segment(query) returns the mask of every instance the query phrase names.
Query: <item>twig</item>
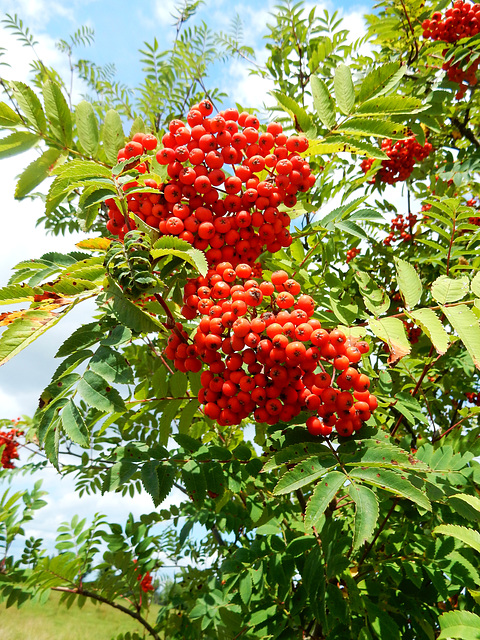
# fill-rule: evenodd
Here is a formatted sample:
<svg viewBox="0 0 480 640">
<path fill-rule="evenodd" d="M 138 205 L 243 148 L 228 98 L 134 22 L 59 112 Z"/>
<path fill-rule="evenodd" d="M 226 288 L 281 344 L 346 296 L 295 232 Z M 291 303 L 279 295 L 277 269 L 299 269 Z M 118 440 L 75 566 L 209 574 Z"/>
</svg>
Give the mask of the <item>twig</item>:
<svg viewBox="0 0 480 640">
<path fill-rule="evenodd" d="M 119 610 L 135 619 L 142 624 L 155 640 L 161 640 L 159 635 L 155 631 L 153 627 L 137 612 L 132 611 L 120 604 L 110 600 L 100 595 L 93 592 L 87 591 L 82 588 L 51 587 L 52 590 L 71 594 L 80 595 L 99 601 Z"/>
</svg>

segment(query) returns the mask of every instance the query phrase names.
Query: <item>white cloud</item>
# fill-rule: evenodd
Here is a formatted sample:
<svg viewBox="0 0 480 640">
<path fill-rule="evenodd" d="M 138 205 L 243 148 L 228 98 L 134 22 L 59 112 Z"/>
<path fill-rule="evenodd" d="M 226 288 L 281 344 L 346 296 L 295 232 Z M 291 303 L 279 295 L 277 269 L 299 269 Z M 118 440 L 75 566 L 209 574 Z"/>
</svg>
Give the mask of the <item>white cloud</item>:
<svg viewBox="0 0 480 640">
<path fill-rule="evenodd" d="M 171 25 L 175 19 L 172 16 L 172 12 L 173 12 L 177 3 L 176 0 L 156 0 L 154 4 L 154 10 L 155 16 L 162 25 Z"/>
</svg>

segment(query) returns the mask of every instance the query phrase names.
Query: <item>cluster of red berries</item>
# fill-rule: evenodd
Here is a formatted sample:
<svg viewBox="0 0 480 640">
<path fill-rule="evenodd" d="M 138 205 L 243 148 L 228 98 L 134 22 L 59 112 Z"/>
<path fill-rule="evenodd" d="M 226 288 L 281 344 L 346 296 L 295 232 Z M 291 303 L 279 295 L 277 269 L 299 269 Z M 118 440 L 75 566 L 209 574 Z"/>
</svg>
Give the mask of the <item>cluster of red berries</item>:
<svg viewBox="0 0 480 640">
<path fill-rule="evenodd" d="M 391 222 L 390 232 L 383 241 L 386 246 L 391 246 L 392 242 L 397 241 L 409 242 L 413 239 L 414 227 L 418 219 L 416 214 L 410 213 L 406 216 L 401 215 L 403 214 L 398 214 Z"/>
<path fill-rule="evenodd" d="M 416 327 L 412 321 L 408 320 L 403 320 L 404 325 L 407 333 L 408 339 L 411 344 L 417 344 L 422 333 L 421 327 Z"/>
<path fill-rule="evenodd" d="M 463 0 L 456 0 L 451 8 L 446 10 L 444 20 L 441 12 L 435 12 L 430 19 L 425 20 L 422 24 L 423 32 L 423 36 L 426 38 L 450 43 L 454 43 L 463 38 L 472 37 L 480 32 L 480 5 L 467 2 L 463 2 Z"/>
<path fill-rule="evenodd" d="M 464 97 L 469 86 L 475 86 L 477 83 L 477 76 L 476 76 L 480 62 L 478 59 L 474 61 L 465 68 L 465 66 L 471 60 L 468 56 L 460 62 L 453 64 L 450 60 L 443 62 L 442 69 L 447 72 L 447 76 L 450 81 L 459 84 L 459 88 L 454 96 L 458 101 Z"/>
<path fill-rule="evenodd" d="M 17 448 L 18 444 L 17 437 L 23 435 L 23 431 L 18 430 L 14 428 L 7 432 L 0 432 L 0 447 L 4 446 L 1 456 L 0 465 L 4 468 L 13 469 L 14 465 L 11 461 L 19 458 Z"/>
<path fill-rule="evenodd" d="M 359 254 L 360 254 L 360 249 L 357 247 L 352 247 L 347 251 L 346 258 L 346 262 L 347 264 L 352 260 Z"/>
<path fill-rule="evenodd" d="M 397 182 L 407 180 L 410 176 L 414 168 L 415 162 L 425 160 L 432 150 L 432 145 L 427 141 L 423 147 L 419 144 L 414 135 L 403 140 L 399 140 L 394 143 L 392 139 L 384 139 L 381 144 L 382 150 L 388 155 L 389 159 L 382 161 L 381 166 L 377 174 L 380 181 L 391 185 Z M 368 172 L 375 160 L 371 158 L 367 158 L 362 161 L 361 166 L 364 173 Z M 370 182 L 375 183 L 375 178 Z"/>
<path fill-rule="evenodd" d="M 153 580 L 151 575 L 148 571 L 145 575 L 146 576 L 138 575 L 136 580 L 140 582 L 140 589 L 145 593 L 156 590 L 153 584 Z"/>
<path fill-rule="evenodd" d="M 188 111 L 187 124 L 179 120 L 171 120 L 168 131 L 162 138 L 163 148 L 156 152 L 156 161 L 166 167 L 170 179 L 162 185 L 147 178 L 144 183 L 152 192 L 127 194 L 128 209 L 149 225 L 159 230 L 160 234 L 177 236 L 203 251 L 211 265 L 224 261 L 237 265 L 243 262 L 253 263 L 264 250 L 274 253 L 293 242 L 289 231 L 290 217 L 278 208 L 282 205 L 288 208 L 296 204 L 296 194 L 311 188 L 315 182 L 310 166 L 300 155 L 308 149 L 308 139 L 301 135 L 286 136 L 280 123 L 270 123 L 264 132 L 259 131 L 260 123 L 256 116 L 230 108 L 211 118 L 213 107 L 210 101 L 203 100 Z M 137 157 L 155 149 L 159 141 L 152 135 L 135 134 L 132 141 L 119 151 L 119 161 Z M 122 238 L 126 232 L 135 226 L 133 220 L 127 220 L 113 199 L 107 201 L 109 220 L 107 227 L 112 234 Z M 149 157 L 134 167 L 142 172 L 148 170 Z M 139 184 L 134 182 L 124 186 L 129 188 Z"/>
<path fill-rule="evenodd" d="M 468 392 L 464 394 L 470 403 L 477 405 L 475 406 L 480 406 L 480 393 L 478 392 Z"/>
<path fill-rule="evenodd" d="M 480 226 L 480 217 L 476 216 L 472 216 L 468 218 L 469 225 L 470 224 Z M 478 209 L 478 203 L 475 197 L 466 202 L 466 206 L 473 207 L 477 209 Z"/>
<path fill-rule="evenodd" d="M 446 10 L 444 20 L 441 12 L 435 12 L 430 19 L 425 20 L 422 24 L 424 37 L 429 39 L 446 42 L 452 44 L 463 38 L 473 37 L 480 32 L 480 5 L 456 0 L 453 7 Z M 443 64 L 442 69 L 447 72 L 447 77 L 451 81 L 459 84 L 459 89 L 455 96 L 457 100 L 463 98 L 468 87 L 476 85 L 477 81 L 476 75 L 479 64 L 478 59 L 470 63 L 470 57 L 466 56 L 461 62 L 454 64 L 449 60 Z M 443 55 L 448 51 L 444 50 Z"/>
<path fill-rule="evenodd" d="M 223 426 L 239 424 L 242 420 L 252 415 L 256 421 L 273 425 L 280 421 L 288 422 L 303 410 L 316 412 L 306 421 L 310 434 L 329 435 L 334 427 L 341 436 L 348 436 L 360 429 L 377 405 L 376 398 L 369 393 L 370 379 L 358 371 L 357 366 L 363 354 L 369 351 L 368 343 L 347 337 L 338 328 L 327 332 L 313 316 L 315 307 L 312 297 L 301 293 L 301 285 L 283 271 L 273 272 L 270 282 L 258 282 L 252 278 L 252 268 L 246 264 L 221 263 L 204 277 L 189 280 L 185 288 L 183 314 L 187 319 L 202 315 L 192 344 L 188 344 L 185 334 L 176 329 L 170 336 L 165 353 L 180 370 L 199 370 L 205 363 L 209 367 L 201 373 L 201 387 L 198 398 L 206 415 Z"/>
</svg>

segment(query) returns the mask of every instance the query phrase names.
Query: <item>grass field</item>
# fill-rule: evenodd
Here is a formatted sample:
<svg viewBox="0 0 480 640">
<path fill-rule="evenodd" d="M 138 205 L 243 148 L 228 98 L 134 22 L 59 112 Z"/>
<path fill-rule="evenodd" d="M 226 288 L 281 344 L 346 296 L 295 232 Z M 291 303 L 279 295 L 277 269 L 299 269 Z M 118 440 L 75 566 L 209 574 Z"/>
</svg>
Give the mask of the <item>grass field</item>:
<svg viewBox="0 0 480 640">
<path fill-rule="evenodd" d="M 0 640 L 109 640 L 121 633 L 137 631 L 142 635 L 143 627 L 131 617 L 104 604 L 94 605 L 88 600 L 82 609 L 74 604 L 69 610 L 63 605 L 59 604 L 61 594 L 52 592 L 47 604 L 27 603 L 21 608 L 11 607 L 7 610 L 4 605 L 0 605 Z M 157 610 L 157 606 L 152 606 L 148 619 L 150 623 L 154 623 Z"/>
</svg>

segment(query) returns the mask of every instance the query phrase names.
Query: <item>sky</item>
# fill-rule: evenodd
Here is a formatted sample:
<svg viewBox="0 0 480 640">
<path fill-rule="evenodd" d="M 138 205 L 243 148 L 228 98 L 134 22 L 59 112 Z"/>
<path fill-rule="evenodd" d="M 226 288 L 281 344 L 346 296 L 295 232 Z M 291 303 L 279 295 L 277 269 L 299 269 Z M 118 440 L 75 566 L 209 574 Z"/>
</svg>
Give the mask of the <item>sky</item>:
<svg viewBox="0 0 480 640">
<path fill-rule="evenodd" d="M 146 0 L 136 3 L 119 0 L 71 0 L 67 3 L 54 0 L 0 0 L 0 19 L 16 13 L 33 34 L 38 42 L 35 49 L 39 57 L 67 78 L 69 73 L 68 62 L 55 46 L 56 41 L 73 33 L 83 24 L 95 30 L 95 44 L 87 49 L 78 49 L 78 55 L 100 64 L 116 63 L 118 81 L 135 86 L 141 73 L 138 50 L 156 37 L 161 47 L 167 49 L 174 35 L 172 23 L 173 0 Z M 0 242 L 0 287 L 6 284 L 13 265 L 23 259 L 37 257 L 48 251 L 71 251 L 85 234 L 64 237 L 48 235 L 35 223 L 42 212 L 42 204 L 31 200 L 15 201 L 13 195 L 16 178 L 25 166 L 36 157 L 34 151 L 0 162 L 0 210 L 2 230 Z M 0 418 L 15 418 L 23 414 L 32 415 L 37 405 L 39 396 L 58 364 L 53 356 L 62 342 L 79 325 L 89 320 L 94 307 L 92 303 L 84 303 L 24 351 L 0 368 Z M 72 518 L 76 512 L 90 520 L 95 512 L 106 513 L 113 521 L 122 522 L 131 510 L 137 518 L 154 507 L 146 493 L 132 499 L 112 494 L 77 497 L 72 478 L 59 479 L 54 469 L 42 473 L 45 489 L 49 492 L 48 505 L 27 528 L 27 535 L 43 536 L 48 547 L 52 549 L 56 525 Z M 244 23 L 244 43 L 257 49 L 257 62 L 262 63 L 267 55 L 263 40 L 270 14 L 277 2 L 268 0 L 260 7 L 257 1 L 207 0 L 190 25 L 204 20 L 214 29 L 228 31 L 231 20 L 238 12 Z M 257 76 L 250 76 L 246 63 L 240 60 L 231 60 L 224 64 L 217 65 L 212 83 L 228 92 L 231 102 L 259 108 L 269 100 L 268 91 L 274 87 Z M 0 74 L 3 78 L 28 82 L 29 65 L 32 58 L 32 49 L 24 47 L 0 24 L 0 47 L 6 50 L 0 61 L 8 62 L 12 67 L 0 66 Z M 337 8 L 353 41 L 364 34 L 363 15 L 370 7 L 354 0 L 343 0 L 334 4 L 329 1 L 315 5 L 319 14 L 326 8 L 331 14 Z M 28 477 L 15 478 L 15 490 L 25 489 L 32 484 Z M 180 500 L 175 489 L 164 506 Z M 80 99 L 83 87 L 77 83 L 73 93 Z M 315 3 L 305 2 L 307 12 Z"/>
</svg>

